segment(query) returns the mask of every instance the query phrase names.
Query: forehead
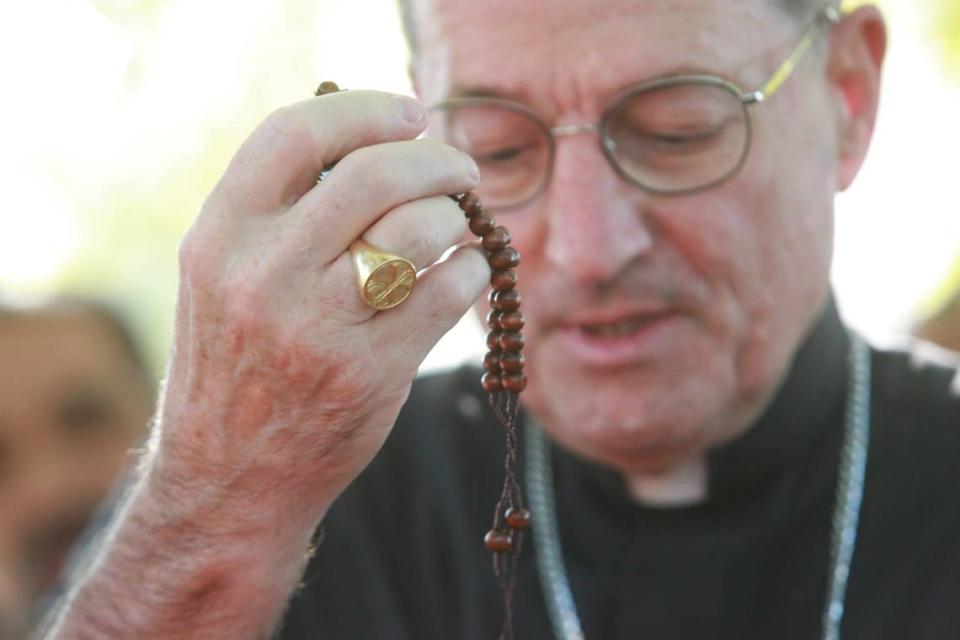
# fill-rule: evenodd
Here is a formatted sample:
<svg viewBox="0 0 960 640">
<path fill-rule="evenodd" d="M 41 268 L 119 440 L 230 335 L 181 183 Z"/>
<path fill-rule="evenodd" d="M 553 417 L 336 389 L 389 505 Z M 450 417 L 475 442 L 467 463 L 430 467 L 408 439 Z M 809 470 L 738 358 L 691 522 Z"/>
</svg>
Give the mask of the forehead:
<svg viewBox="0 0 960 640">
<path fill-rule="evenodd" d="M 748 85 L 774 66 L 767 60 L 790 33 L 791 22 L 767 0 L 504 0 L 412 0 L 419 48 L 415 69 L 419 89 L 428 103 L 455 94 L 480 91 L 509 96 L 545 109 L 544 101 L 579 103 L 582 108 L 592 109 L 591 102 L 605 100 L 630 83 L 677 73 L 711 73 Z"/>
<path fill-rule="evenodd" d="M 92 317 L 77 315 L 36 317 L 0 322 L 0 353 L 5 354 L 0 360 L 0 410 L 9 409 L 14 405 L 49 403 L 61 393 L 78 384 L 127 385 L 130 374 L 127 358 L 117 340 L 103 323 Z"/>
</svg>

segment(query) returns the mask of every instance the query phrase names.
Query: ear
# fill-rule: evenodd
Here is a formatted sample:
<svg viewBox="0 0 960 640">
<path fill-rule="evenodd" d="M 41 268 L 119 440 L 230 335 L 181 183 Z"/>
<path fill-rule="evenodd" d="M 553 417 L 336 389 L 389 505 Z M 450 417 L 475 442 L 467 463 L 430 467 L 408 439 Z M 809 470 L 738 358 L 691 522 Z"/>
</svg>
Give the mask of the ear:
<svg viewBox="0 0 960 640">
<path fill-rule="evenodd" d="M 847 189 L 855 178 L 865 158 L 874 130 L 878 108 L 881 71 L 887 44 L 886 26 L 881 13 L 874 6 L 862 6 L 843 17 L 831 31 L 831 43 L 827 72 L 834 99 L 837 139 L 838 169 L 837 182 L 840 191 Z"/>
</svg>

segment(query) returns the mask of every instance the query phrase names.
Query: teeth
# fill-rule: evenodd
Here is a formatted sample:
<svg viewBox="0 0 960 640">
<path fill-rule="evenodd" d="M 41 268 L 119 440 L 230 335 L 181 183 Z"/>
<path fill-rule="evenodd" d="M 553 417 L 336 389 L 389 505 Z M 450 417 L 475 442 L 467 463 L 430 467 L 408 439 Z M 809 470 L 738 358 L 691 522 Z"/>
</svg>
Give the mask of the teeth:
<svg viewBox="0 0 960 640">
<path fill-rule="evenodd" d="M 642 324 L 642 320 L 636 318 L 613 323 L 593 325 L 584 325 L 583 330 L 588 334 L 600 337 L 617 337 L 627 335 L 636 332 Z"/>
</svg>

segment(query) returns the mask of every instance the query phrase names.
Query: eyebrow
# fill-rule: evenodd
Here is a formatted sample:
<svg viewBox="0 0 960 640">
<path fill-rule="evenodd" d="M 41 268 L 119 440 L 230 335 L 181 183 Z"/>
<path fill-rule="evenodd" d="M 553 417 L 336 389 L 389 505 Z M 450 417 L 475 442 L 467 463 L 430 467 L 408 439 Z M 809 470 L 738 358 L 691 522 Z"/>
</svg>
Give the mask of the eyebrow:
<svg viewBox="0 0 960 640">
<path fill-rule="evenodd" d="M 731 77 L 728 73 L 719 73 L 715 71 L 689 64 L 684 64 L 676 66 L 656 75 L 639 77 L 610 91 L 607 100 L 611 100 L 615 96 L 635 85 L 675 76 L 690 75 L 705 75 L 714 76 L 734 83 L 738 85 L 744 84 L 740 78 Z M 498 98 L 505 99 L 522 104 L 530 105 L 532 101 L 528 92 L 522 89 L 518 91 L 510 90 L 505 90 L 483 85 L 471 86 L 460 86 L 454 85 L 449 93 L 444 99 L 464 97 L 475 98 Z"/>
<path fill-rule="evenodd" d="M 526 92 L 506 91 L 485 86 L 465 87 L 454 86 L 446 98 L 462 97 L 477 98 L 498 98 L 505 99 L 517 102 L 523 102 L 527 96 Z"/>
</svg>

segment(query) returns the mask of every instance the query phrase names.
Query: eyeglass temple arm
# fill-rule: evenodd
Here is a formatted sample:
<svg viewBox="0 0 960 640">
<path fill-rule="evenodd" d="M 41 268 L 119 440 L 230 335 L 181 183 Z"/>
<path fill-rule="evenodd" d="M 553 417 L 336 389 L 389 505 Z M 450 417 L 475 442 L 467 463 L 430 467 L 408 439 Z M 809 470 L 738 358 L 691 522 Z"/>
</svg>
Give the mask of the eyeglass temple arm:
<svg viewBox="0 0 960 640">
<path fill-rule="evenodd" d="M 801 40 L 787 58 L 760 89 L 745 93 L 742 97 L 746 103 L 754 103 L 761 102 L 770 97 L 783 85 L 793 72 L 819 36 L 823 27 L 829 24 L 835 24 L 839 22 L 840 16 L 838 9 L 832 5 L 824 8 L 806 31 Z"/>
</svg>

